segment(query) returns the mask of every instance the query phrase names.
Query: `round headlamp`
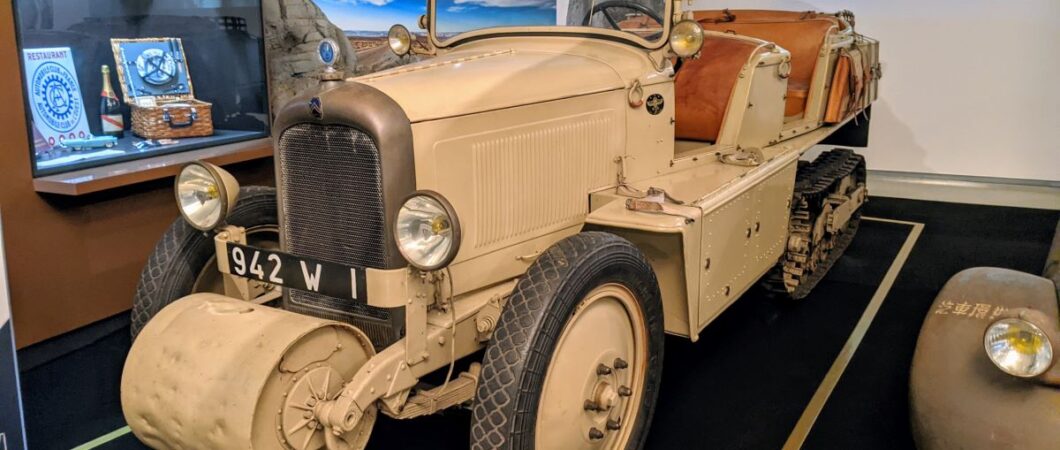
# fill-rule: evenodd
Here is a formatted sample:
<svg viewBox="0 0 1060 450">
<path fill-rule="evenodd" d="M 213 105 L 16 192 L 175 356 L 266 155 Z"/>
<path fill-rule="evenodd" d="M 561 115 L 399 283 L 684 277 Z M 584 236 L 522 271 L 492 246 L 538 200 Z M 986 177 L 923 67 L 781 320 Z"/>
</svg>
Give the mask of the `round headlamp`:
<svg viewBox="0 0 1060 450">
<path fill-rule="evenodd" d="M 1048 370 L 1052 363 L 1053 349 L 1047 335 L 1036 325 L 1028 321 L 1018 318 L 1005 318 L 995 322 L 987 328 L 984 338 L 984 346 L 989 359 L 1001 370 L 1011 375 L 1024 378 L 1037 376 Z"/>
<path fill-rule="evenodd" d="M 194 228 L 205 231 L 214 229 L 223 224 L 228 214 L 234 206 L 239 187 L 234 178 L 224 170 L 212 164 L 203 162 L 192 162 L 182 168 L 175 181 L 175 193 L 178 207 L 184 219 Z"/>
<path fill-rule="evenodd" d="M 674 25 L 671 31 L 669 41 L 671 49 L 678 57 L 685 58 L 692 57 L 699 53 L 704 43 L 704 31 L 701 25 L 697 22 L 693 20 L 682 20 Z"/>
<path fill-rule="evenodd" d="M 410 32 L 405 26 L 398 24 L 394 25 L 388 30 L 387 39 L 388 44 L 392 51 L 399 56 L 403 56 L 409 53 L 411 49 L 412 39 Z"/>
<path fill-rule="evenodd" d="M 436 270 L 449 264 L 457 254 L 460 242 L 460 234 L 459 223 L 452 207 L 441 195 L 430 191 L 417 191 L 407 198 L 398 211 L 395 223 L 395 237 L 399 251 L 410 264 L 422 270 Z"/>
</svg>

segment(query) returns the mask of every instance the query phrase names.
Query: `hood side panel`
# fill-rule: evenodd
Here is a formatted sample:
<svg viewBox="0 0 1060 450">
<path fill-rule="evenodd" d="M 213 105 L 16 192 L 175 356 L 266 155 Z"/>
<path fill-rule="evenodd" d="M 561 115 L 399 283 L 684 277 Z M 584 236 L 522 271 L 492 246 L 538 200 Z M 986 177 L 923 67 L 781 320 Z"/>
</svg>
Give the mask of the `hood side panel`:
<svg viewBox="0 0 1060 450">
<path fill-rule="evenodd" d="M 588 193 L 615 184 L 618 168 L 615 158 L 623 153 L 626 138 L 624 92 L 617 91 L 590 95 L 492 112 L 419 123 L 413 125 L 416 147 L 417 181 L 417 188 L 434 190 L 445 196 L 453 206 L 463 228 L 461 249 L 454 263 L 454 280 L 461 284 L 485 282 L 471 278 L 486 276 L 507 277 L 518 275 L 501 273 L 514 266 L 508 264 L 516 255 L 503 259 L 506 263 L 486 273 L 458 273 L 461 262 L 508 251 L 516 244 L 580 225 L 588 213 Z"/>
</svg>

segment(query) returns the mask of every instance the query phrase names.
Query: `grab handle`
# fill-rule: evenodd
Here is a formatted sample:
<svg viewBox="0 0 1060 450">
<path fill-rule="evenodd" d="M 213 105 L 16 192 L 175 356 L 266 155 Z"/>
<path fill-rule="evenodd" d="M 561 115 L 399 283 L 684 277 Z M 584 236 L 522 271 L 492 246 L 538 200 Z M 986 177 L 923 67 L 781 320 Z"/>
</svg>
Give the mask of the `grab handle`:
<svg viewBox="0 0 1060 450">
<path fill-rule="evenodd" d="M 187 115 L 187 121 L 179 122 L 175 122 L 168 108 L 163 109 L 163 121 L 167 123 L 172 129 L 184 128 L 192 126 L 198 118 L 198 112 L 192 107 L 188 107 L 189 112 Z"/>
</svg>

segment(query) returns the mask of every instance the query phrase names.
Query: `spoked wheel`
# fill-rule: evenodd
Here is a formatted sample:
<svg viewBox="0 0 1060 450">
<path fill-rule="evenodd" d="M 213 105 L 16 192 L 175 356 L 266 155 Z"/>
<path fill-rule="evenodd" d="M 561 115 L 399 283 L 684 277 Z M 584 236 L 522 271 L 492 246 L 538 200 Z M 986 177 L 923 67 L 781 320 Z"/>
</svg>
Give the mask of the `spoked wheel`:
<svg viewBox="0 0 1060 450">
<path fill-rule="evenodd" d="M 634 296 L 624 285 L 609 283 L 594 289 L 578 306 L 562 333 L 546 373 L 538 414 L 536 430 L 536 447 L 540 449 L 626 449 L 633 427 L 623 427 L 623 420 L 634 418 L 640 405 L 647 368 L 647 330 L 645 320 Z M 566 412 L 581 412 L 572 415 Z"/>
<path fill-rule="evenodd" d="M 637 449 L 643 445 L 657 398 L 663 353 L 663 315 L 656 278 L 648 262 L 636 247 L 616 235 L 588 231 L 559 242 L 540 257 L 521 279 L 503 311 L 485 355 L 472 418 L 471 440 L 473 449 Z"/>
</svg>

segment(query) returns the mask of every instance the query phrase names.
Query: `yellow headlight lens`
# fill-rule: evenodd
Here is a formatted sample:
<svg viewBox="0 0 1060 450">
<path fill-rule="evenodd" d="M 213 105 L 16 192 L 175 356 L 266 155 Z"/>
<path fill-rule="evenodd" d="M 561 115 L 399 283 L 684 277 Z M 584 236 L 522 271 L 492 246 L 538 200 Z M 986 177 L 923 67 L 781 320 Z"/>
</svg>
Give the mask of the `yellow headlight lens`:
<svg viewBox="0 0 1060 450">
<path fill-rule="evenodd" d="M 449 219 L 443 216 L 438 216 L 433 219 L 431 225 L 432 230 L 435 235 L 440 235 L 445 232 L 449 231 L 450 228 Z"/>
<path fill-rule="evenodd" d="M 194 227 L 201 230 L 208 230 L 217 226 L 223 221 L 227 211 L 227 202 L 224 183 L 218 176 L 203 165 L 192 163 L 182 169 L 176 180 L 176 197 L 180 211 L 186 221 Z"/>
<path fill-rule="evenodd" d="M 692 20 L 683 20 L 674 25 L 669 40 L 672 51 L 681 58 L 687 58 L 696 55 L 702 48 L 704 41 L 704 31 L 700 24 Z"/>
<path fill-rule="evenodd" d="M 1053 351 L 1052 346 L 1047 336 L 1039 327 L 1028 321 L 1016 318 L 1006 318 L 989 325 L 984 337 L 984 347 L 989 358 L 999 369 L 1011 375 L 1019 377 L 1033 377 L 1045 372 L 1052 365 Z"/>
</svg>

